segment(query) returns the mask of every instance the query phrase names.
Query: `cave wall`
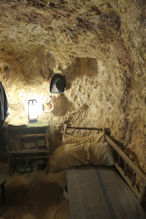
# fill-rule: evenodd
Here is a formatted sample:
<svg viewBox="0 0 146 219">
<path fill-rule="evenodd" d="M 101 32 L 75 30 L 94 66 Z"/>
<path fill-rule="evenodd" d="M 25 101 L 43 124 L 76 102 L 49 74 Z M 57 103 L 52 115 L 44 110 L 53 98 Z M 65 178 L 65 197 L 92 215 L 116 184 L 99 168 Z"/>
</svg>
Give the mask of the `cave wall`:
<svg viewBox="0 0 146 219">
<path fill-rule="evenodd" d="M 146 77 L 144 65 L 145 55 L 144 45 L 145 41 L 144 5 L 144 1 L 140 0 L 100 1 L 67 1 L 63 0 L 49 1 L 7 1 L 3 0 L 0 6 L 0 78 L 5 88 L 8 97 L 9 105 L 9 114 L 6 123 L 16 125 L 27 124 L 27 100 L 36 97 L 41 102 L 45 102 L 49 95 L 49 84 L 40 76 L 40 68 L 47 74 L 48 68 L 51 68 L 53 72 L 57 72 L 65 75 L 67 85 L 67 89 L 63 95 L 58 96 L 54 95 L 55 110 L 49 114 L 47 113 L 42 113 L 39 120 L 55 126 L 61 126 L 65 121 L 75 126 L 84 126 L 105 127 L 110 128 L 112 136 L 125 145 L 127 151 L 130 155 L 141 168 L 146 172 L 146 149 L 145 145 L 146 125 Z"/>
</svg>

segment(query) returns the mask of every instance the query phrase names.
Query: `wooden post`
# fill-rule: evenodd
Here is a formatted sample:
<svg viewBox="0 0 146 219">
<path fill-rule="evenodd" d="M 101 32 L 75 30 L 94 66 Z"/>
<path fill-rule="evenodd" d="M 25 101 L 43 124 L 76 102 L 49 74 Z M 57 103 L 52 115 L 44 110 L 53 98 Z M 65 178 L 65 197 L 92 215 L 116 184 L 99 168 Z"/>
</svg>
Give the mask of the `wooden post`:
<svg viewBox="0 0 146 219">
<path fill-rule="evenodd" d="M 63 134 L 66 134 L 67 126 L 67 124 L 64 124 L 63 129 Z"/>
</svg>

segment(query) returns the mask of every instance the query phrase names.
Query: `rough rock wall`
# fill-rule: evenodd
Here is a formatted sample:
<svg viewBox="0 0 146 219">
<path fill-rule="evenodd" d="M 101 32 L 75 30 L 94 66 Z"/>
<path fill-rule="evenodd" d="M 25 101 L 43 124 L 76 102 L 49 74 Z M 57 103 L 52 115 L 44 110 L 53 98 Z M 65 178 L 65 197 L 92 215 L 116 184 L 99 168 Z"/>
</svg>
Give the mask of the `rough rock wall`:
<svg viewBox="0 0 146 219">
<path fill-rule="evenodd" d="M 3 0 L 0 6 L 0 80 L 2 81 L 7 93 L 10 107 L 10 114 L 6 122 L 13 124 L 23 124 L 27 123 L 27 112 L 26 108 L 28 99 L 36 97 L 42 102 L 46 100 L 49 95 L 49 85 L 44 81 L 40 75 L 41 67 L 47 75 L 48 66 L 55 72 L 59 72 L 65 75 L 67 83 L 67 89 L 63 95 L 54 97 L 55 107 L 54 111 L 50 114 L 42 114 L 40 119 L 47 121 L 53 125 L 59 126 L 66 122 L 78 126 L 83 126 L 106 127 L 111 129 L 111 133 L 114 137 L 125 145 L 127 150 L 144 171 L 146 171 L 146 149 L 145 145 L 146 125 L 146 116 L 145 112 L 146 100 L 146 76 L 144 66 L 145 53 L 144 46 L 145 41 L 144 4 L 144 0 L 125 0 L 113 1 L 115 0 L 97 1 L 93 0 L 89 1 L 81 0 L 71 1 L 59 0 L 49 1 L 33 0 L 9 1 Z"/>
</svg>

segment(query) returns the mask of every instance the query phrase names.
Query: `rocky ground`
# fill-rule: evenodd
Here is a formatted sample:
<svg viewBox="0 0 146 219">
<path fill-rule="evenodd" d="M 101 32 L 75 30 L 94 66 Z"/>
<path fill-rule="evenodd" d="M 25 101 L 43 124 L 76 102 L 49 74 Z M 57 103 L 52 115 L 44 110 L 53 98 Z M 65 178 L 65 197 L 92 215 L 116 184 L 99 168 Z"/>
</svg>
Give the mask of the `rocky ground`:
<svg viewBox="0 0 146 219">
<path fill-rule="evenodd" d="M 5 164 L 0 163 L 0 168 L 4 173 L 6 177 L 6 201 L 4 206 L 0 206 L 0 219 L 69 219 L 69 203 L 65 198 L 63 192 L 63 187 L 65 183 L 65 173 L 61 172 L 56 174 L 51 174 L 47 175 L 42 172 L 34 172 L 30 174 L 21 175 L 15 174 L 11 176 L 6 175 L 6 170 L 7 168 Z"/>
</svg>

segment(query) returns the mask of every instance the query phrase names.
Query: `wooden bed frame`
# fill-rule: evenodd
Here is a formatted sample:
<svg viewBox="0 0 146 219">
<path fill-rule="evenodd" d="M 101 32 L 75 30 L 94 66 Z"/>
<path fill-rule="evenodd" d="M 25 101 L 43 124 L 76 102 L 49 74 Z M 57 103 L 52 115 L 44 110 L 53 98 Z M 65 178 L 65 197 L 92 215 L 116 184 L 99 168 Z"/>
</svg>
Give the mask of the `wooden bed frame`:
<svg viewBox="0 0 146 219">
<path fill-rule="evenodd" d="M 85 130 L 92 130 L 100 132 L 103 132 L 104 134 L 105 139 L 107 142 L 111 147 L 114 155 L 115 161 L 115 167 L 119 173 L 129 186 L 134 193 L 138 200 L 142 203 L 146 196 L 146 176 L 130 159 L 121 149 L 109 136 L 106 131 L 106 129 L 99 128 L 95 128 L 87 127 L 86 128 L 82 127 L 75 127 L 67 126 L 65 123 L 63 133 L 66 134 L 68 129 Z M 137 181 L 140 181 L 140 187 L 137 182 Z"/>
</svg>

